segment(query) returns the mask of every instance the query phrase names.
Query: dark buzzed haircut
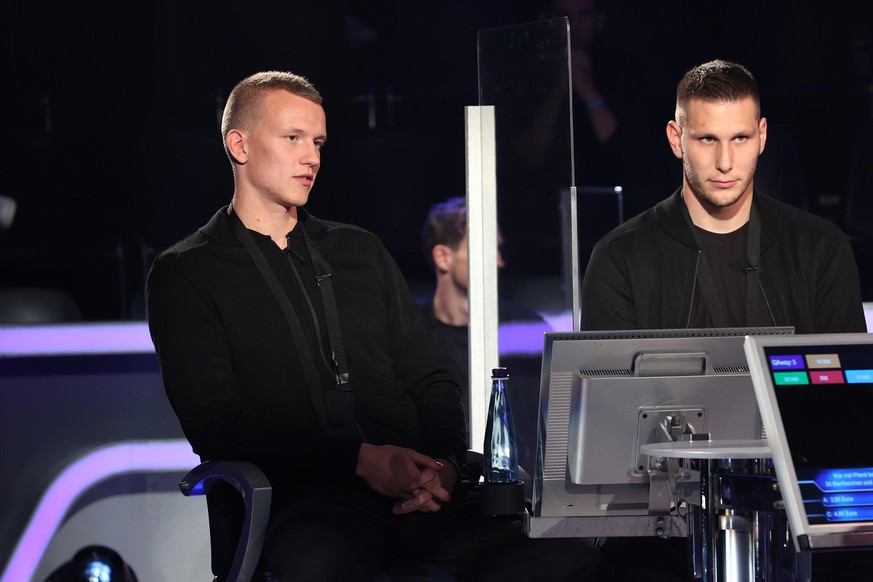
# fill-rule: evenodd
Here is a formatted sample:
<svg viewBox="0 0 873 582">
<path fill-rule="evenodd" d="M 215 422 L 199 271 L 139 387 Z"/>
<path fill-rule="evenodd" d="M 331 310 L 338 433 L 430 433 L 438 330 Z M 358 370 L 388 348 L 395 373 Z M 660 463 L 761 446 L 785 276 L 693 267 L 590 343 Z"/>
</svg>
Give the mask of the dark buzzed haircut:
<svg viewBox="0 0 873 582">
<path fill-rule="evenodd" d="M 677 86 L 676 99 L 676 121 L 682 125 L 685 121 L 679 117 L 686 111 L 691 100 L 701 100 L 709 102 L 733 102 L 751 98 L 756 104 L 758 118 L 760 119 L 760 97 L 756 81 L 750 71 L 740 64 L 723 60 L 714 60 L 699 65 L 686 72 Z"/>
<path fill-rule="evenodd" d="M 467 236 L 467 206 L 465 197 L 454 197 L 432 206 L 423 227 L 421 236 L 423 253 L 429 265 L 434 268 L 432 249 L 439 244 L 443 244 L 456 251 L 461 241 Z"/>
</svg>

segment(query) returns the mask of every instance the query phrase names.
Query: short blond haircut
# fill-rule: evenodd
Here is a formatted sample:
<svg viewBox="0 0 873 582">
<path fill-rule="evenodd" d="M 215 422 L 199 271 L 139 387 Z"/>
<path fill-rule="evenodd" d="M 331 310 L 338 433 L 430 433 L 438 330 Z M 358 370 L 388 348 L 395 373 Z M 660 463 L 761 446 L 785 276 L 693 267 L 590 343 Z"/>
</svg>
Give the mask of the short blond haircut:
<svg viewBox="0 0 873 582">
<path fill-rule="evenodd" d="M 289 72 L 275 71 L 265 71 L 253 74 L 240 81 L 231 92 L 224 107 L 221 125 L 221 135 L 228 158 L 233 162 L 233 158 L 227 150 L 226 139 L 228 133 L 233 129 L 249 130 L 260 118 L 262 113 L 261 106 L 265 93 L 280 90 L 299 96 L 319 104 L 323 102 L 322 96 L 312 83 L 304 77 Z"/>
</svg>

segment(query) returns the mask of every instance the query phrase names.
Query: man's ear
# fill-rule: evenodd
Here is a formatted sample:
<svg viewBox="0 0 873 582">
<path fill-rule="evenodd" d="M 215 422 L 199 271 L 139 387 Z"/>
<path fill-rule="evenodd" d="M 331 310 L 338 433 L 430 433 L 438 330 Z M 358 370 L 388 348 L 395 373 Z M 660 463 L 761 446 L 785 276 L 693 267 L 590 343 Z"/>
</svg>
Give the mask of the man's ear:
<svg viewBox="0 0 873 582">
<path fill-rule="evenodd" d="M 452 251 L 447 245 L 441 244 L 437 244 L 431 249 L 433 262 L 437 269 L 441 271 L 448 271 L 450 267 Z"/>
<path fill-rule="evenodd" d="M 678 123 L 674 119 L 668 122 L 666 129 L 666 133 L 668 141 L 675 157 L 682 159 L 683 155 L 681 142 L 682 130 Z"/>
<path fill-rule="evenodd" d="M 246 163 L 247 159 L 247 146 L 245 136 L 240 130 L 232 129 L 227 134 L 225 138 L 225 143 L 227 150 L 235 161 L 240 164 Z"/>
<path fill-rule="evenodd" d="M 767 138 L 767 119 L 762 117 L 759 123 L 759 130 L 760 140 L 759 155 L 761 155 L 764 151 Z"/>
</svg>

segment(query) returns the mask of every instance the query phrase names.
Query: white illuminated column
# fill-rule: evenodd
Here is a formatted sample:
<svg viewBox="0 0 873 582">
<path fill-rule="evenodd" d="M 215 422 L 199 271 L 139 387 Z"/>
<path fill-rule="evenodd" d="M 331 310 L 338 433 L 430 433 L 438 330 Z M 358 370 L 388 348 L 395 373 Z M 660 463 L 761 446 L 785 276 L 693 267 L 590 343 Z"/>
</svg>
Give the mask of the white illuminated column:
<svg viewBox="0 0 873 582">
<path fill-rule="evenodd" d="M 469 106 L 465 108 L 466 128 L 467 208 L 469 275 L 468 290 L 470 321 L 469 330 L 470 444 L 471 449 L 482 452 L 491 382 L 491 370 L 499 365 L 498 344 L 497 242 L 498 238 L 497 217 L 495 117 L 493 106 Z"/>
</svg>

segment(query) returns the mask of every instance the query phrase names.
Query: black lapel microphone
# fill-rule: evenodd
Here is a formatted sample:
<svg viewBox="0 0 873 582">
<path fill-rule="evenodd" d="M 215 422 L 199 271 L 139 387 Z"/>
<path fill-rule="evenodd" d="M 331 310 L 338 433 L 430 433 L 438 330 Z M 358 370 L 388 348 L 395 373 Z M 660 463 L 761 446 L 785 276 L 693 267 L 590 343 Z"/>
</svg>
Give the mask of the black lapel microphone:
<svg viewBox="0 0 873 582">
<path fill-rule="evenodd" d="M 747 274 L 751 272 L 761 272 L 757 256 L 753 253 L 748 253 L 747 260 L 748 265 L 742 271 Z M 772 323 L 775 327 L 776 323 L 775 317 L 766 294 L 764 290 L 763 285 L 759 279 L 758 284 L 759 288 Z"/>
</svg>

